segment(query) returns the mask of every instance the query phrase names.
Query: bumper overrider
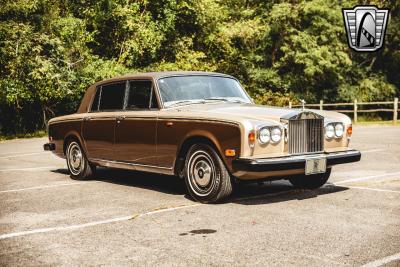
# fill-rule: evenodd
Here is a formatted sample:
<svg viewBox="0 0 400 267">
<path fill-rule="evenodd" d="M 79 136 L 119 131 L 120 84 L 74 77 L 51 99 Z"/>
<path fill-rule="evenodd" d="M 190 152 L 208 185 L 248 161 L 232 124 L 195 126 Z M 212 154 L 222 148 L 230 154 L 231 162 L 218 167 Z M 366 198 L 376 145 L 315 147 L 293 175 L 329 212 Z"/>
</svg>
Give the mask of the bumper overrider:
<svg viewBox="0 0 400 267">
<path fill-rule="evenodd" d="M 43 145 L 43 149 L 46 151 L 54 151 L 56 147 L 54 143 L 46 143 Z"/>
<path fill-rule="evenodd" d="M 258 179 L 272 177 L 279 177 L 287 175 L 292 175 L 304 173 L 307 158 L 326 157 L 327 168 L 335 165 L 360 161 L 361 157 L 361 153 L 356 150 L 349 150 L 341 152 L 323 153 L 301 155 L 297 155 L 273 158 L 263 158 L 259 159 L 247 158 L 238 158 L 232 162 L 233 175 L 240 179 Z"/>
</svg>

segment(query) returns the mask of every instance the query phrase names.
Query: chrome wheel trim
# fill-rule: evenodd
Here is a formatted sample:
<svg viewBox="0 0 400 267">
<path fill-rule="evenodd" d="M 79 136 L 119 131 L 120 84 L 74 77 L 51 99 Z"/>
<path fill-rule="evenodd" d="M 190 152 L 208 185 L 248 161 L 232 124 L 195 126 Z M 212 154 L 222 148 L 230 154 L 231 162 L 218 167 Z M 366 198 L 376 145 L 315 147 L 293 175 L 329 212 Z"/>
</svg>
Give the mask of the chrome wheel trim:
<svg viewBox="0 0 400 267">
<path fill-rule="evenodd" d="M 187 175 L 190 188 L 196 195 L 201 196 L 205 196 L 209 195 L 212 191 L 214 187 L 216 178 L 216 171 L 213 159 L 211 157 L 208 153 L 202 150 L 198 150 L 191 155 L 188 161 L 188 166 L 186 175 Z"/>
<path fill-rule="evenodd" d="M 67 153 L 67 161 L 70 172 L 74 175 L 79 175 L 84 168 L 84 161 L 83 154 L 79 145 L 75 142 L 71 142 L 68 148 Z"/>
</svg>

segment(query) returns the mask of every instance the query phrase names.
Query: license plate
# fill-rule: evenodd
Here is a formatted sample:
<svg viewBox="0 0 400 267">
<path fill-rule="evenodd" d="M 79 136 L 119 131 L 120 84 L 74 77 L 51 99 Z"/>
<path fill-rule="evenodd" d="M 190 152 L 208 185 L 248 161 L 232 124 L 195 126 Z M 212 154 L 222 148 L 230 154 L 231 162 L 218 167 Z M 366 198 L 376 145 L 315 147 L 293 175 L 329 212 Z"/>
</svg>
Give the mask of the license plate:
<svg viewBox="0 0 400 267">
<path fill-rule="evenodd" d="M 326 171 L 326 157 L 319 157 L 317 158 L 310 158 L 306 159 L 305 174 L 308 175 L 321 173 L 325 173 Z"/>
</svg>

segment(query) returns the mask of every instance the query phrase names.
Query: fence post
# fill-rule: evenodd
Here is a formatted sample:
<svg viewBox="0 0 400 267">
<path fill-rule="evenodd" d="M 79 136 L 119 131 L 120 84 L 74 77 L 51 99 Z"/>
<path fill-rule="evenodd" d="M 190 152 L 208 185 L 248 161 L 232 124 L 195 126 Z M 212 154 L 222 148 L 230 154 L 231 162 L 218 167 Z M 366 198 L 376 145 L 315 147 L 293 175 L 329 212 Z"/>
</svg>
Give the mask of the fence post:
<svg viewBox="0 0 400 267">
<path fill-rule="evenodd" d="M 321 100 L 320 101 L 320 110 L 323 110 L 323 102 L 325 101 Z"/>
<path fill-rule="evenodd" d="M 292 107 L 292 103 L 293 102 L 289 101 L 289 106 L 290 110 Z"/>
<path fill-rule="evenodd" d="M 393 117 L 393 122 L 395 126 L 397 123 L 398 116 L 397 118 L 398 110 L 398 99 L 397 96 L 394 100 L 394 104 Z"/>
<path fill-rule="evenodd" d="M 357 110 L 358 108 L 357 103 L 357 99 L 355 99 L 354 102 L 354 123 L 357 123 L 357 118 L 358 120 L 357 115 Z"/>
</svg>

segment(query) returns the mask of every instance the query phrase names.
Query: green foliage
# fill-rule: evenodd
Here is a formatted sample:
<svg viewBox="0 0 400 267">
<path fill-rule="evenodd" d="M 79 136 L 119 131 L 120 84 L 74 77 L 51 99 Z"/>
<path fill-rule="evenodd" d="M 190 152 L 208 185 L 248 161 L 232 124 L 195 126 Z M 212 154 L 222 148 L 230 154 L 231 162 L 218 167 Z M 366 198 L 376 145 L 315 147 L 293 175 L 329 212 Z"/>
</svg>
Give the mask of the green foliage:
<svg viewBox="0 0 400 267">
<path fill-rule="evenodd" d="M 358 1 L 325 1 L 321 0 L 301 1 L 282 1 L 188 0 L 2 0 L 0 6 L 0 133 L 7 134 L 30 132 L 44 128 L 45 123 L 50 117 L 75 111 L 86 88 L 96 81 L 130 72 L 173 70 L 197 70 L 216 71 L 230 74 L 238 78 L 257 103 L 284 106 L 291 100 L 305 99 L 309 102 L 317 102 L 320 98 L 327 102 L 350 101 L 356 98 L 361 101 L 386 100 L 399 95 L 400 81 L 400 5 L 398 1 L 370 1 L 371 4 L 392 9 L 383 50 L 373 53 L 357 53 L 348 48 L 343 21 L 341 8 L 357 5 Z"/>
</svg>

